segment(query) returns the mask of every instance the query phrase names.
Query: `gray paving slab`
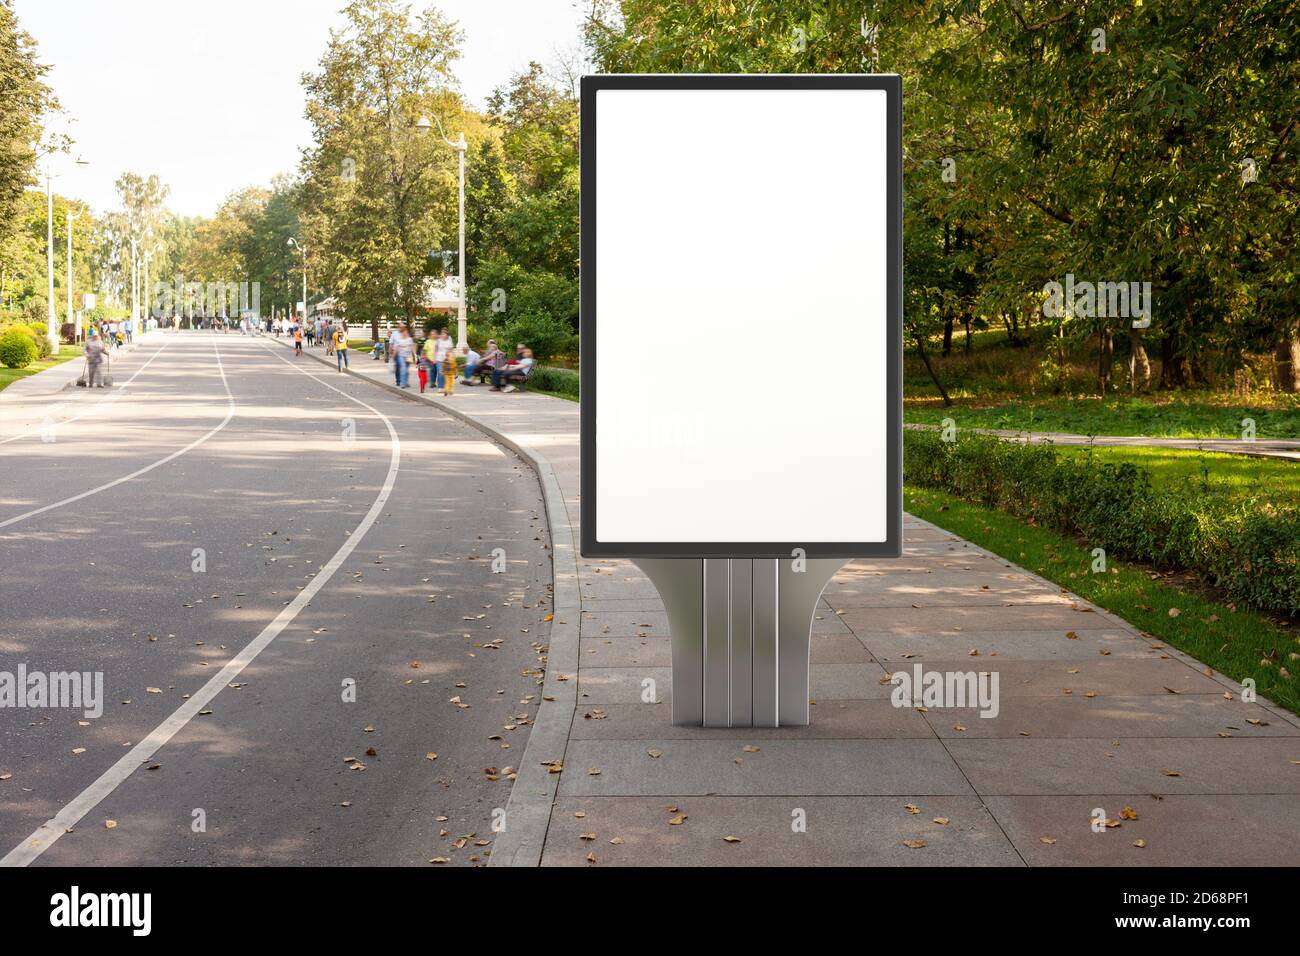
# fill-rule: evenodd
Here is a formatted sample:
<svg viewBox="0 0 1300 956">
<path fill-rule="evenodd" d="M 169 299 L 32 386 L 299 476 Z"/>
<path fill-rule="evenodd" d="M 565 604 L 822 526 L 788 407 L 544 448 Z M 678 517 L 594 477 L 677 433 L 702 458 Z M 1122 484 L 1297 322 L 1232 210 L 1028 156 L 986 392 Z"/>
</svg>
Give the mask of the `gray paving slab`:
<svg viewBox="0 0 1300 956">
<path fill-rule="evenodd" d="M 1296 866 L 1300 861 L 1300 800 L 1289 794 L 1164 794 L 1158 799 L 1147 793 L 985 797 L 985 805 L 1025 861 L 1031 866 Z M 1097 809 L 1121 825 L 1094 831 L 1091 824 Z M 1120 819 L 1125 807 L 1138 816 L 1136 820 Z"/>
<path fill-rule="evenodd" d="M 968 739 L 985 737 L 1084 738 L 1216 737 L 1223 735 L 1237 737 L 1284 736 L 1293 738 L 1300 735 L 1300 728 L 1279 719 L 1257 704 L 1225 699 L 1219 694 L 1157 695 L 1125 696 L 1099 694 L 1093 697 L 1077 692 L 1071 696 L 1029 697 L 1002 695 L 995 717 L 980 717 L 980 708 L 929 708 L 924 715 L 938 736 Z"/>
<path fill-rule="evenodd" d="M 563 797 L 555 807 L 543 866 L 754 866 L 948 866 L 1022 865 L 1018 854 L 979 800 L 968 796 L 844 797 L 688 797 L 670 799 L 642 797 Z M 911 848 L 904 841 L 922 844 Z"/>
<path fill-rule="evenodd" d="M 1162 649 L 1154 648 L 1150 642 L 1128 631 L 1113 627 L 1081 628 L 1074 630 L 1033 630 L 944 633 L 910 633 L 903 636 L 867 630 L 855 630 L 856 637 L 880 660 L 896 664 L 912 660 L 949 659 L 965 654 L 977 661 L 982 658 L 1006 658 L 1019 661 L 1091 660 L 1101 656 L 1144 658 L 1158 658 Z M 1089 620 L 1089 624 L 1105 624 L 1099 620 Z"/>
<path fill-rule="evenodd" d="M 1225 690 L 1216 680 L 1173 658 L 1140 659 L 1099 657 L 1095 660 L 1059 661 L 1017 661 L 1007 658 L 991 659 L 967 657 L 948 661 L 934 660 L 925 661 L 925 669 L 947 672 L 988 671 L 996 670 L 999 674 L 999 691 L 1002 697 L 1049 697 L 1081 695 L 1091 692 L 1114 695 L 1208 694 L 1221 697 Z M 889 662 L 888 669 L 892 674 L 914 662 Z"/>
<path fill-rule="evenodd" d="M 947 739 L 944 744 L 978 793 L 1010 795 L 1107 793 L 1300 794 L 1300 738 L 1275 736 L 1251 738 L 1135 738 L 1041 739 L 1034 737 L 1010 739 Z"/>
<path fill-rule="evenodd" d="M 770 739 L 758 744 L 742 730 L 729 739 L 680 740 L 666 737 L 643 740 L 570 740 L 560 787 L 560 796 L 813 795 L 972 794 L 971 787 L 941 742 L 935 739 Z"/>
<path fill-rule="evenodd" d="M 579 707 L 574 716 L 570 739 L 711 739 L 732 740 L 741 732 L 746 740 L 842 738 L 850 739 L 933 738 L 935 734 L 922 713 L 911 707 L 896 707 L 887 699 L 863 700 L 859 699 L 841 700 L 822 698 L 815 706 L 815 718 L 808 727 L 752 728 L 741 731 L 733 728 L 677 727 L 670 724 L 666 704 L 621 704 Z"/>
<path fill-rule="evenodd" d="M 1009 630 L 1076 630 L 1095 625 L 1096 618 L 1089 618 L 1089 612 L 1077 610 L 1067 605 L 1049 605 L 906 607 L 890 608 L 888 629 L 881 626 L 883 617 L 879 610 L 872 608 L 847 609 L 842 616 L 845 622 L 855 633 L 885 630 L 901 634 L 922 634 L 1002 631 Z"/>
</svg>

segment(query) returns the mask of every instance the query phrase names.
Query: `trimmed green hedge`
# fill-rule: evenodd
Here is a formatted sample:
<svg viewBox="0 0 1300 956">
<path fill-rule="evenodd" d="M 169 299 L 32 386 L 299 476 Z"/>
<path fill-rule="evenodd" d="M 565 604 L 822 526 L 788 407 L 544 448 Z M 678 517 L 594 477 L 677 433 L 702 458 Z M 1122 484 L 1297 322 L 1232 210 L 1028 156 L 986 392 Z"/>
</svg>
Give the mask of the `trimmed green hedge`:
<svg viewBox="0 0 1300 956">
<path fill-rule="evenodd" d="M 961 435 L 955 443 L 944 442 L 938 432 L 908 430 L 905 441 L 904 470 L 908 484 L 939 489 L 1079 537 L 1110 554 L 1162 567 L 1193 571 L 1237 600 L 1267 610 L 1300 614 L 1300 509 L 1281 509 L 1262 499 L 1222 501 L 1197 493 L 1193 487 L 1153 490 L 1147 473 L 1130 464 L 1101 463 L 1088 456 L 1059 456 L 1051 445 L 1027 444 L 978 435 Z"/>
<path fill-rule="evenodd" d="M 579 387 L 580 377 L 578 372 L 567 369 L 544 366 L 538 366 L 528 380 L 528 388 L 535 389 L 571 396 L 575 398 L 579 397 Z"/>
</svg>

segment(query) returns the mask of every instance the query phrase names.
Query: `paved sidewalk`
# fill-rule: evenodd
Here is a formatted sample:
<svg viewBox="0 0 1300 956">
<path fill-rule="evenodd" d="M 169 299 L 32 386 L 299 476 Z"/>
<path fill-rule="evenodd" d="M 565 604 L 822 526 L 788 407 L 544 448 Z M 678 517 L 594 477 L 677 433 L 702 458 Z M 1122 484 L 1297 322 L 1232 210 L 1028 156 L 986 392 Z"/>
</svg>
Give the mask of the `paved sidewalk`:
<svg viewBox="0 0 1300 956">
<path fill-rule="evenodd" d="M 1281 458 L 1300 461 L 1300 440 L 1286 439 L 1187 439 L 1141 436 L 1091 436 L 1068 433 L 1024 431 L 978 428 L 960 428 L 959 431 L 995 436 L 1025 443 L 1050 443 L 1064 445 L 1088 445 L 1122 447 L 1150 447 L 1245 455 L 1245 456 Z M 904 427 L 910 429 L 938 431 L 942 426 L 908 422 Z"/>
<path fill-rule="evenodd" d="M 104 389 L 77 389 L 74 384 L 84 369 L 84 358 L 78 357 L 16 380 L 0 391 L 0 443 L 43 425 L 47 419 L 56 424 L 71 417 L 85 415 L 93 406 L 102 405 L 107 398 L 115 401 L 123 394 L 127 381 L 166 344 L 167 338 L 162 332 L 157 331 L 136 336 L 134 342 L 113 350 L 110 355 L 114 385 Z"/>
<path fill-rule="evenodd" d="M 451 399 L 425 398 L 503 439 L 535 462 L 546 495 L 554 549 L 555 608 L 545 695 L 491 860 L 495 865 L 740 864 L 948 865 L 977 864 L 1079 865 L 1292 864 L 1300 863 L 1300 720 L 1266 702 L 1241 703 L 1238 685 L 1081 599 L 939 528 L 910 517 L 905 522 L 905 556 L 899 560 L 858 560 L 845 566 L 826 590 L 813 623 L 811 727 L 754 730 L 672 727 L 667 617 L 652 585 L 630 562 L 577 558 L 578 404 L 533 393 L 490 393 L 485 387 L 459 387 Z M 928 670 L 999 674 L 1000 713 L 984 719 L 977 709 L 895 707 L 886 674 Z M 391 387 L 391 369 L 361 357 L 352 371 Z M 1093 832 L 1090 819 L 1098 809 L 1115 825 Z M 654 682 L 656 703 L 641 702 L 646 679 Z"/>
</svg>

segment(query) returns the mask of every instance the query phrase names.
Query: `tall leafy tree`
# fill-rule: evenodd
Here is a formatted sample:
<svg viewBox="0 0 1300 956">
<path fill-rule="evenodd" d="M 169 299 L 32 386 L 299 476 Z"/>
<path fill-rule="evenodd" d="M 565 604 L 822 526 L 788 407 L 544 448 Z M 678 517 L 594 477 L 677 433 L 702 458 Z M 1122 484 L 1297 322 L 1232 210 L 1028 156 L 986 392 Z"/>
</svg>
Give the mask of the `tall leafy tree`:
<svg viewBox="0 0 1300 956">
<path fill-rule="evenodd" d="M 33 181 L 44 117 L 58 109 L 58 103 L 45 81 L 49 66 L 38 62 L 35 41 L 19 25 L 10 0 L 0 0 L 0 243 L 16 228 L 18 208 L 25 190 Z"/>
<path fill-rule="evenodd" d="M 397 0 L 354 0 L 342 11 L 346 26 L 333 32 L 318 71 L 305 77 L 307 116 L 313 127 L 313 143 L 305 153 L 302 237 L 309 256 L 316 255 L 315 267 L 339 293 L 351 321 L 370 321 L 376 334 L 380 317 L 414 317 L 423 299 L 426 279 L 433 271 L 431 255 L 456 233 L 456 155 L 443 141 L 437 127 L 424 133 L 417 127 L 422 116 L 438 120 L 447 131 L 465 129 L 472 142 L 478 138 L 456 87 L 451 67 L 459 55 L 460 31 L 433 6 L 419 13 Z"/>
</svg>

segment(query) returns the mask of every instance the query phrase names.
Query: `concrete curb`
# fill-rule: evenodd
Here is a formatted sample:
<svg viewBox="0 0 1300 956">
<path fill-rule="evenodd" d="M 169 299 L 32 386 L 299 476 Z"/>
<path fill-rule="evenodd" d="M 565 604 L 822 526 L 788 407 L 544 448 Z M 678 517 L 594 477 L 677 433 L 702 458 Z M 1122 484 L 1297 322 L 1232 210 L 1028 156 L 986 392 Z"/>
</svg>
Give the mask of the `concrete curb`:
<svg viewBox="0 0 1300 956">
<path fill-rule="evenodd" d="M 506 807 L 505 827 L 496 837 L 489 866 L 539 866 L 561 773 L 549 771 L 552 760 L 563 764 L 577 698 L 579 654 L 579 624 L 581 617 L 576 540 L 564 496 L 552 467 L 544 455 L 512 439 L 476 417 L 431 395 L 405 390 L 348 368 L 343 372 L 407 399 L 430 405 L 467 424 L 516 453 L 535 471 L 542 491 L 552 547 L 552 611 L 543 694 Z M 305 349 L 303 354 L 336 370 L 338 365 Z M 292 341 L 279 340 L 291 349 Z"/>
</svg>

